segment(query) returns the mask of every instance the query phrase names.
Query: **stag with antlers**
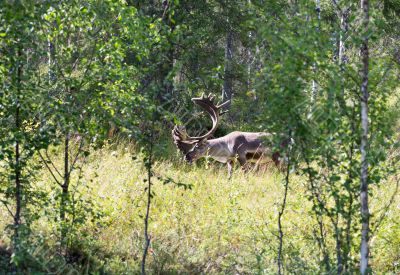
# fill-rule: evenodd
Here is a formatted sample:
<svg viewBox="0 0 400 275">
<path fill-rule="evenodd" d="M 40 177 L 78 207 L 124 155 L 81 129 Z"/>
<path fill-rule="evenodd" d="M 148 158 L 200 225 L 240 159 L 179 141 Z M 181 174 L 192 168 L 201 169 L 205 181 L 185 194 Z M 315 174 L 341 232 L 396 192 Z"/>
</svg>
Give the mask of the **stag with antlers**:
<svg viewBox="0 0 400 275">
<path fill-rule="evenodd" d="M 268 157 L 278 166 L 280 165 L 280 156 L 279 152 L 273 152 L 273 150 L 264 145 L 263 139 L 270 138 L 273 134 L 262 132 L 243 132 L 235 131 L 222 137 L 213 139 L 208 139 L 213 135 L 217 128 L 220 120 L 220 116 L 224 113 L 221 109 L 229 103 L 229 101 L 219 105 L 213 103 L 214 95 L 205 96 L 203 95 L 199 98 L 193 98 L 192 101 L 199 106 L 211 117 L 212 123 L 212 128 L 204 135 L 192 137 L 187 134 L 185 127 L 176 125 L 172 131 L 172 136 L 177 147 L 185 156 L 185 160 L 190 163 L 202 157 L 210 157 L 219 162 L 227 163 L 229 178 L 232 176 L 232 169 L 234 163 L 237 159 L 244 170 L 249 167 L 245 165 L 249 162 L 265 162 Z"/>
</svg>

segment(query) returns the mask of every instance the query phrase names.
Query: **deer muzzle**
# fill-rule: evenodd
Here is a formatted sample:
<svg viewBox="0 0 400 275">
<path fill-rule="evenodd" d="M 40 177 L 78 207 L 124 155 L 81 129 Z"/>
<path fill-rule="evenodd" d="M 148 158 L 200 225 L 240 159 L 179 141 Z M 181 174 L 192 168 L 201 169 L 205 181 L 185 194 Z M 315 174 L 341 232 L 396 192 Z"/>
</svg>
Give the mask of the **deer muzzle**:
<svg viewBox="0 0 400 275">
<path fill-rule="evenodd" d="M 193 159 L 191 155 L 190 154 L 186 154 L 184 157 L 185 161 L 189 163 L 190 165 L 193 161 Z"/>
</svg>

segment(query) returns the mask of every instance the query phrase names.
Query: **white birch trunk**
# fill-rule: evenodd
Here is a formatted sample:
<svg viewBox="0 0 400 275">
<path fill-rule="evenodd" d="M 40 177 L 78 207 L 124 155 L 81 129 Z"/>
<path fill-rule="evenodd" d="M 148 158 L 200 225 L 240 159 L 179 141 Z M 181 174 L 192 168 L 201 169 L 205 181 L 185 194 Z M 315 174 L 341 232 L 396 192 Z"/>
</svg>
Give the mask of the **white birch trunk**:
<svg viewBox="0 0 400 275">
<path fill-rule="evenodd" d="M 368 88 L 369 69 L 368 68 L 369 62 L 368 39 L 369 11 L 368 0 L 361 0 L 361 10 L 363 17 L 363 42 L 361 48 L 361 56 L 363 65 L 362 70 L 361 99 L 361 125 L 362 129 L 361 144 L 360 151 L 361 149 L 361 177 L 360 192 L 361 214 L 362 224 L 360 258 L 360 274 L 367 274 L 368 270 L 369 254 L 369 249 L 368 245 L 369 239 L 369 218 L 368 193 L 368 158 L 367 160 L 369 122 L 368 119 L 368 99 L 369 95 Z"/>
<path fill-rule="evenodd" d="M 315 75 L 314 77 L 312 81 L 312 85 L 311 102 L 312 104 L 315 103 L 317 96 L 318 90 L 318 86 L 316 80 L 315 82 Z M 316 0 L 316 7 L 315 9 L 317 14 L 318 26 L 316 31 L 319 32 L 320 28 L 320 10 L 321 12 L 320 4 L 320 0 Z M 313 68 L 314 76 L 316 73 L 317 69 L 315 63 L 313 63 Z"/>
<path fill-rule="evenodd" d="M 224 81 L 222 95 L 222 101 L 224 102 L 232 99 L 232 73 L 233 51 L 233 34 L 231 30 L 229 30 L 227 34 L 225 52 L 225 60 L 224 77 Z M 230 105 L 230 103 L 226 105 L 225 110 L 229 109 Z"/>
</svg>

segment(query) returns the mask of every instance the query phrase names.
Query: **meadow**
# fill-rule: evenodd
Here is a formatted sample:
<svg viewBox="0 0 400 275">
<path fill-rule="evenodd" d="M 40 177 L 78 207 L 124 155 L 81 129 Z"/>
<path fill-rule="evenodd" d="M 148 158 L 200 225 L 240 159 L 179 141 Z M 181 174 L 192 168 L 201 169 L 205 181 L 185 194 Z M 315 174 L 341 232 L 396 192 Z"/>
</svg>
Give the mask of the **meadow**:
<svg viewBox="0 0 400 275">
<path fill-rule="evenodd" d="M 272 274 L 277 272 L 277 256 L 278 242 L 277 219 L 284 191 L 284 174 L 273 167 L 266 170 L 244 174 L 237 166 L 232 179 L 228 180 L 225 166 L 205 162 L 189 166 L 177 157 L 171 160 L 159 159 L 154 163 L 153 186 L 154 195 L 151 202 L 149 231 L 151 239 L 148 261 L 148 273 L 153 274 L 197 274 L 202 273 L 225 274 Z M 72 199 L 75 203 L 71 223 L 69 239 L 69 258 L 65 259 L 57 256 L 58 233 L 57 228 L 57 188 L 46 168 L 39 170 L 36 176 L 37 182 L 32 191 L 49 194 L 42 198 L 43 211 L 32 225 L 31 262 L 25 261 L 36 272 L 48 272 L 74 274 L 135 274 L 140 272 L 140 264 L 143 251 L 143 221 L 146 205 L 146 170 L 132 146 L 126 143 L 108 145 L 94 151 L 85 159 L 80 160 L 82 169 L 76 170 L 73 175 Z M 303 175 L 291 174 L 286 208 L 282 219 L 284 272 L 288 274 L 320 274 L 321 255 L 316 242 L 317 225 L 307 197 L 306 182 Z M 397 188 L 393 178 L 377 189 L 372 190 L 371 211 L 375 220 L 385 211 L 385 217 L 371 239 L 371 265 L 377 274 L 396 274 L 400 269 L 400 196 L 392 196 Z M 6 267 L 10 242 L 5 233 L 1 239 L 0 253 L 1 261 Z M 7 224 L 12 222 L 5 208 L 1 208 L 0 230 L 4 232 Z M 327 239 L 328 243 L 334 244 L 334 239 Z M 334 260 L 334 250 L 329 253 Z M 357 249 L 352 256 L 357 257 Z M 389 208 L 385 207 L 393 200 Z"/>
</svg>

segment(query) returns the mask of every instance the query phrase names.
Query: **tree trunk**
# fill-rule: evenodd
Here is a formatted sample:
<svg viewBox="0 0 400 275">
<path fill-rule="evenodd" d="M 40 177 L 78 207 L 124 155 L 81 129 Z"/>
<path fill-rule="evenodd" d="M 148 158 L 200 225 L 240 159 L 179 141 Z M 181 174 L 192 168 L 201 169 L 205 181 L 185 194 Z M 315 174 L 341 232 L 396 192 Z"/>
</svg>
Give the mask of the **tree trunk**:
<svg viewBox="0 0 400 275">
<path fill-rule="evenodd" d="M 49 83 L 51 84 L 55 82 L 55 74 L 54 70 L 55 60 L 55 50 L 54 45 L 49 39 L 48 42 L 48 73 Z"/>
<path fill-rule="evenodd" d="M 286 153 L 286 156 L 288 160 L 287 162 L 287 166 L 285 178 L 284 189 L 283 201 L 282 202 L 281 208 L 278 213 L 278 240 L 279 238 L 278 255 L 277 261 L 278 263 L 278 275 L 283 274 L 283 259 L 282 255 L 283 249 L 283 241 L 284 235 L 282 227 L 282 218 L 286 207 L 287 201 L 287 197 L 288 193 L 290 176 L 291 164 L 291 150 L 290 147 Z M 289 137 L 291 137 L 291 133 L 289 133 Z"/>
<path fill-rule="evenodd" d="M 349 19 L 350 9 L 348 8 L 344 8 L 341 13 L 340 16 L 340 27 L 341 31 L 339 41 L 339 64 L 342 65 L 347 63 L 348 62 L 348 58 L 346 54 L 346 44 L 345 46 L 346 35 L 348 31 L 349 27 Z"/>
<path fill-rule="evenodd" d="M 253 57 L 250 46 L 249 48 L 248 46 L 247 51 L 247 59 L 248 57 L 247 64 L 247 71 L 246 88 L 246 92 L 250 92 L 250 90 L 252 90 L 251 80 L 252 76 L 252 71 Z M 248 36 L 250 40 L 251 38 L 252 40 L 252 34 L 250 31 Z"/>
<path fill-rule="evenodd" d="M 248 56 L 247 71 L 247 79 L 246 84 L 247 88 L 247 92 L 254 91 L 254 89 L 252 89 L 251 81 L 252 77 L 252 66 L 254 61 L 254 57 L 251 50 L 251 46 L 248 46 L 247 51 Z M 249 31 L 248 36 L 249 41 L 254 40 L 253 36 L 256 35 L 251 31 Z M 257 98 L 255 92 L 253 95 L 253 99 L 256 100 Z M 251 5 L 251 0 L 249 0 L 247 1 L 249 6 Z"/>
<path fill-rule="evenodd" d="M 361 238 L 361 247 L 360 252 L 361 256 L 360 263 L 360 274 L 366 274 L 368 270 L 369 252 L 368 241 L 369 243 L 369 220 L 368 191 L 368 161 L 367 157 L 369 124 L 368 119 L 368 101 L 369 95 L 368 91 L 369 69 L 368 31 L 369 23 L 369 5 L 368 0 L 361 0 L 361 9 L 363 16 L 363 42 L 361 46 L 362 68 L 361 100 L 361 123 L 362 131 L 360 152 L 361 150 L 361 177 L 360 192 L 361 214 L 362 225 Z"/>
<path fill-rule="evenodd" d="M 62 191 L 60 205 L 60 213 L 61 233 L 60 237 L 61 241 L 61 250 L 65 249 L 67 231 L 66 224 L 65 225 L 66 219 L 66 209 L 68 202 L 70 177 L 69 158 L 69 133 L 66 133 L 65 139 L 64 142 L 64 180 L 62 186 Z"/>
<path fill-rule="evenodd" d="M 345 65 L 349 62 L 348 58 L 346 54 L 346 46 L 345 41 L 347 37 L 347 33 L 349 28 L 349 22 L 350 8 L 346 7 L 345 7 L 339 11 L 340 19 L 340 31 L 339 42 L 338 63 L 340 68 L 340 72 L 342 75 L 340 78 L 340 85 L 341 99 L 344 99 L 345 92 L 344 83 L 344 79 L 343 75 L 345 70 Z M 342 107 L 344 107 L 344 101 L 341 102 Z"/>
<path fill-rule="evenodd" d="M 147 197 L 146 212 L 144 222 L 144 247 L 142 260 L 141 267 L 141 274 L 144 275 L 146 274 L 146 261 L 148 253 L 149 248 L 151 243 L 151 238 L 148 231 L 149 225 L 150 208 L 151 204 L 152 194 L 151 190 L 152 184 L 151 180 L 152 178 L 152 172 L 153 150 L 154 143 L 153 136 L 153 130 L 152 129 L 149 137 L 149 146 L 148 157 L 146 165 L 147 175 Z M 154 129 L 155 114 L 154 114 L 151 128 Z"/>
<path fill-rule="evenodd" d="M 315 80 L 315 75 L 312 81 L 312 88 L 311 99 L 311 103 L 314 104 L 317 99 L 318 87 L 317 83 Z M 316 30 L 318 34 L 320 30 L 320 10 L 321 12 L 320 4 L 320 0 L 316 0 L 316 6 L 315 10 L 317 14 L 318 26 Z M 313 71 L 314 75 L 316 74 L 317 70 L 316 64 L 314 62 L 313 65 Z"/>
<path fill-rule="evenodd" d="M 337 266 L 337 274 L 339 275 L 343 273 L 343 262 L 342 251 L 341 236 L 341 232 L 338 223 L 339 218 L 337 214 L 336 216 L 334 225 L 335 233 L 336 250 Z"/>
<path fill-rule="evenodd" d="M 15 175 L 15 198 L 16 206 L 14 218 L 14 249 L 18 255 L 20 248 L 20 236 L 19 232 L 21 221 L 21 215 L 22 203 L 21 199 L 22 193 L 21 176 L 20 153 L 20 141 L 17 137 L 15 144 L 15 169 L 14 167 Z M 18 56 L 17 81 L 17 94 L 19 95 L 21 92 L 22 68 L 21 60 L 22 52 L 20 48 L 18 51 Z M 16 130 L 18 133 L 21 129 L 20 107 L 19 98 L 17 97 L 16 101 L 15 120 L 15 124 Z"/>
<path fill-rule="evenodd" d="M 225 59 L 224 78 L 224 82 L 222 94 L 222 101 L 224 102 L 232 99 L 233 88 L 232 87 L 232 74 L 233 52 L 233 33 L 230 29 L 227 34 L 226 40 L 225 55 Z M 225 110 L 227 110 L 230 108 L 231 102 L 224 107 Z"/>
</svg>

